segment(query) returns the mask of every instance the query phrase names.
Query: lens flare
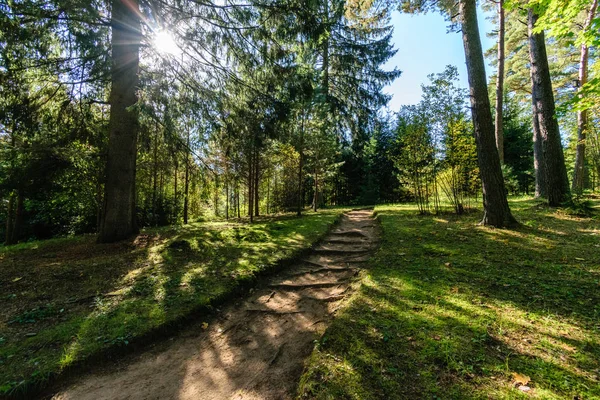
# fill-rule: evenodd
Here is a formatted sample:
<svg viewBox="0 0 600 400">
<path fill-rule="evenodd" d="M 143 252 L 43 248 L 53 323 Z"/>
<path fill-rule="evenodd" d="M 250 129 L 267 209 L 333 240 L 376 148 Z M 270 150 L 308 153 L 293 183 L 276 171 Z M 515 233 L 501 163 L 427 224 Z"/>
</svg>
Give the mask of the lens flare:
<svg viewBox="0 0 600 400">
<path fill-rule="evenodd" d="M 172 35 L 168 31 L 163 30 L 156 32 L 153 43 L 154 46 L 157 51 L 162 54 L 170 54 L 174 55 L 179 53 L 180 50 Z"/>
</svg>

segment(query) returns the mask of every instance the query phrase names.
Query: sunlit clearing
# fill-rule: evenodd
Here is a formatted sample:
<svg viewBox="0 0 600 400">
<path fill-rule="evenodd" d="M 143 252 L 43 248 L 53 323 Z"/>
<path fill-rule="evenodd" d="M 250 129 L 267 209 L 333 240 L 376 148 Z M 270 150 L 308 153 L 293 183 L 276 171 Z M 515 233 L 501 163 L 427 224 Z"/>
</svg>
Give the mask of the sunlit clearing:
<svg viewBox="0 0 600 400">
<path fill-rule="evenodd" d="M 155 48 L 159 53 L 164 54 L 179 54 L 180 50 L 173 37 L 168 31 L 161 30 L 161 31 L 156 32 L 153 43 Z"/>
</svg>

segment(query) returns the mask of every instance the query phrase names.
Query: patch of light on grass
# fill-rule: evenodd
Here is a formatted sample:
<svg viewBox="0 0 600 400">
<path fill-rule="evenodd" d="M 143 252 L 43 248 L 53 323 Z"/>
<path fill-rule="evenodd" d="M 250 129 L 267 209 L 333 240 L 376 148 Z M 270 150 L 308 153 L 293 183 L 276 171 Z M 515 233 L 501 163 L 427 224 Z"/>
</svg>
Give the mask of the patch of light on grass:
<svg viewBox="0 0 600 400">
<path fill-rule="evenodd" d="M 136 280 L 148 266 L 142 266 L 144 267 L 137 268 L 129 271 L 123 278 L 121 282 L 124 284 L 130 283 Z"/>
<path fill-rule="evenodd" d="M 186 291 L 191 290 L 191 284 L 192 280 L 201 276 L 205 276 L 206 267 L 197 267 L 199 268 L 194 268 L 187 271 L 182 277 L 179 285 L 181 290 Z"/>
<path fill-rule="evenodd" d="M 77 338 L 74 341 L 70 343 L 68 347 L 66 348 L 59 361 L 59 365 L 61 369 L 66 367 L 72 364 L 76 361 L 77 355 L 81 349 L 81 346 Z"/>
</svg>

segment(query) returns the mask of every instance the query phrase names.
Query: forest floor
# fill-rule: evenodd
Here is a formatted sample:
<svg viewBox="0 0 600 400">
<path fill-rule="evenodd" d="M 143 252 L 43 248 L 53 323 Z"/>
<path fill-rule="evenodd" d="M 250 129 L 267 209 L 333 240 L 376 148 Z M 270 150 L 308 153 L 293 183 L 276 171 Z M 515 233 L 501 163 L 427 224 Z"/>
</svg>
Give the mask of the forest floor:
<svg viewBox="0 0 600 400">
<path fill-rule="evenodd" d="M 45 385 L 58 374 L 74 370 L 108 356 L 132 351 L 157 337 L 170 333 L 177 324 L 190 319 L 204 321 L 210 318 L 212 307 L 252 284 L 259 275 L 283 265 L 285 261 L 299 256 L 319 240 L 346 209 L 330 209 L 308 214 L 300 218 L 290 215 L 275 217 L 262 217 L 254 224 L 220 221 L 194 223 L 186 226 L 152 229 L 143 232 L 133 240 L 112 244 L 95 244 L 95 237 L 90 235 L 28 243 L 0 248 L 0 397 L 8 393 L 26 395 Z"/>
<path fill-rule="evenodd" d="M 89 375 L 55 396 L 57 400 L 78 399 L 200 399 L 207 400 L 238 399 L 277 400 L 294 398 L 305 361 L 312 351 L 314 344 L 346 297 L 350 295 L 357 275 L 374 247 L 377 234 L 376 224 L 372 217 L 372 210 L 351 211 L 343 217 L 339 225 L 313 250 L 287 268 L 265 280 L 250 295 L 229 304 L 208 324 L 199 321 L 168 341 L 162 342 L 152 349 Z"/>
<path fill-rule="evenodd" d="M 530 199 L 512 199 L 509 205 L 522 226 L 514 230 L 494 229 L 478 226 L 479 212 L 458 217 L 454 215 L 418 215 L 414 206 L 378 206 L 376 212 L 381 224 L 381 244 L 357 290 L 316 344 L 300 383 L 299 397 L 315 399 L 515 399 L 600 399 L 600 218 L 600 202 L 590 217 L 579 217 L 566 210 L 550 209 Z"/>
</svg>

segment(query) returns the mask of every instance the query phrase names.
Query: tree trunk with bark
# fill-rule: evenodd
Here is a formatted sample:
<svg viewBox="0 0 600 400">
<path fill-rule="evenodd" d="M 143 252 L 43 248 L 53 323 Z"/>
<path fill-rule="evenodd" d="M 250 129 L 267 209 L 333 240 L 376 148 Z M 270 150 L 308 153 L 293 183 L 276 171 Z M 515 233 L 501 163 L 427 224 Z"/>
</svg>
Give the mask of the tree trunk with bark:
<svg viewBox="0 0 600 400">
<path fill-rule="evenodd" d="M 13 244 L 17 243 L 19 240 L 23 223 L 24 203 L 24 195 L 22 189 L 18 189 L 16 196 L 16 207 L 14 210 L 14 220 L 12 230 L 12 236 L 10 242 Z"/>
<path fill-rule="evenodd" d="M 174 214 L 177 221 L 178 221 L 178 209 L 179 205 L 178 200 L 178 169 L 179 167 L 177 159 L 175 157 L 174 162 Z"/>
<path fill-rule="evenodd" d="M 498 0 L 498 17 L 499 21 L 498 34 L 498 40 L 497 59 L 498 65 L 496 87 L 495 120 L 495 136 L 500 162 L 502 165 L 504 162 L 504 149 L 503 126 L 503 104 L 504 82 L 505 47 L 505 15 L 503 5 L 503 0 Z"/>
<path fill-rule="evenodd" d="M 189 181 L 190 159 L 190 153 L 189 155 L 190 149 L 190 134 L 188 129 L 186 143 L 186 159 L 185 163 L 184 192 L 184 203 L 183 216 L 184 224 L 188 224 L 189 202 Z"/>
<path fill-rule="evenodd" d="M 248 205 L 248 215 L 250 219 L 250 222 L 253 222 L 254 214 L 253 205 L 254 207 L 254 200 L 253 198 L 254 194 L 253 181 L 254 183 L 253 175 L 254 177 L 253 170 L 254 168 L 253 157 L 251 154 L 248 158 L 248 175 L 247 179 L 248 185 L 248 199 L 247 197 Z"/>
<path fill-rule="evenodd" d="M 313 211 L 317 213 L 318 207 L 318 192 L 319 188 L 318 177 L 318 172 L 316 167 L 315 166 L 314 175 L 314 186 L 313 205 Z"/>
<path fill-rule="evenodd" d="M 270 213 L 270 174 L 268 174 L 266 180 L 266 215 L 269 215 Z"/>
<path fill-rule="evenodd" d="M 139 51 L 141 40 L 141 30 L 139 0 L 113 0 L 111 21 L 112 31 L 112 59 L 110 103 L 111 107 L 109 122 L 109 135 L 103 217 L 98 242 L 111 242 L 124 239 L 136 233 L 135 210 L 135 175 L 138 132 L 139 128 L 137 112 L 134 107 L 137 102 L 136 90 L 138 85 Z"/>
<path fill-rule="evenodd" d="M 157 202 L 158 180 L 158 126 L 154 136 L 153 163 L 153 181 L 152 204 L 152 224 L 157 226 Z"/>
<path fill-rule="evenodd" d="M 96 233 L 98 233 L 101 226 L 102 221 L 103 201 L 102 194 L 103 196 L 103 189 L 102 184 L 103 178 L 103 174 L 99 173 L 96 179 L 96 208 L 97 206 L 96 213 Z"/>
<path fill-rule="evenodd" d="M 230 193 L 229 189 L 228 168 L 226 163 L 225 170 L 225 189 L 226 199 L 225 216 L 227 221 L 229 218 L 230 198 L 229 199 Z"/>
<path fill-rule="evenodd" d="M 299 150 L 299 157 L 298 180 L 298 189 L 297 212 L 297 216 L 301 216 L 302 212 L 303 204 L 303 179 L 304 157 L 304 111 L 302 117 L 300 135 Z"/>
<path fill-rule="evenodd" d="M 533 117 L 533 144 L 535 181 L 535 198 L 547 198 L 547 190 L 546 169 L 542 146 L 543 141 L 541 136 L 538 119 Z M 534 114 L 535 116 L 535 102 L 533 102 Z M 535 97 L 532 93 L 532 99 Z"/>
<path fill-rule="evenodd" d="M 260 161 L 258 148 L 255 149 L 254 172 L 254 212 L 256 217 L 260 216 L 259 215 L 259 187 L 260 180 L 259 172 L 260 174 L 259 165 L 259 161 Z"/>
<path fill-rule="evenodd" d="M 215 174 L 214 175 L 214 186 L 213 201 L 213 205 L 215 216 L 218 217 L 220 216 L 219 209 L 219 175 Z"/>
<path fill-rule="evenodd" d="M 586 134 L 588 122 L 588 110 L 584 109 L 577 112 L 577 140 L 576 155 L 573 180 L 572 185 L 572 190 L 578 194 L 582 194 L 585 183 L 585 160 Z M 580 55 L 578 79 L 578 83 L 579 91 L 587 83 L 588 73 L 588 69 L 589 49 L 587 43 L 582 43 L 580 50 Z M 587 32 L 590 28 L 593 19 L 596 13 L 598 4 L 598 0 L 594 0 L 589 10 L 588 15 L 582 29 L 583 32 Z"/>
<path fill-rule="evenodd" d="M 16 197 L 14 193 L 9 195 L 9 199 L 7 207 L 6 230 L 5 234 L 5 238 L 4 245 L 10 245 L 14 244 L 12 240 L 13 239 L 14 217 L 14 206 Z"/>
<path fill-rule="evenodd" d="M 459 4 L 463 38 L 470 91 L 470 96 L 478 159 L 483 192 L 484 213 L 482 224 L 498 227 L 507 227 L 515 225 L 516 221 L 512 215 L 509 207 L 497 148 L 494 133 L 494 128 L 486 81 L 484 62 L 479 33 L 476 11 L 476 0 L 460 0 Z"/>
<path fill-rule="evenodd" d="M 531 8 L 528 15 L 529 50 L 530 54 L 532 85 L 533 117 L 537 119 L 541 139 L 545 170 L 546 186 L 549 206 L 558 206 L 571 200 L 571 196 L 558 124 L 555 113 L 555 105 L 545 43 L 544 32 L 534 34 L 533 30 L 538 17 Z"/>
<path fill-rule="evenodd" d="M 237 218 L 239 219 L 241 218 L 240 201 L 240 197 L 239 184 L 236 180 L 236 194 L 235 192 L 236 200 Z"/>
</svg>

